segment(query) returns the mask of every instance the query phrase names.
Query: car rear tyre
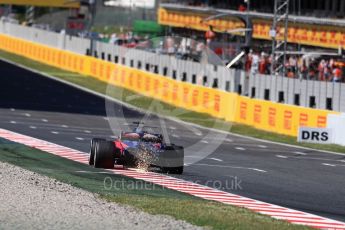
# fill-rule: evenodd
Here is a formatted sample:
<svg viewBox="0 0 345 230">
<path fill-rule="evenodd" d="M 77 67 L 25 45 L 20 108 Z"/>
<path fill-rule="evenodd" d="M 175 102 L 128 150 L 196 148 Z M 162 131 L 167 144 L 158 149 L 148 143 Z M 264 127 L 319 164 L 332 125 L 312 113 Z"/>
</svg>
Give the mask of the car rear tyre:
<svg viewBox="0 0 345 230">
<path fill-rule="evenodd" d="M 95 152 L 96 144 L 97 143 L 101 141 L 106 141 L 105 139 L 97 138 L 93 138 L 90 142 L 89 163 L 89 165 L 94 165 L 94 156 Z"/>
<path fill-rule="evenodd" d="M 115 154 L 116 148 L 113 142 L 109 141 L 99 141 L 97 142 L 96 143 L 94 157 L 94 167 L 97 168 L 104 168 L 109 169 L 114 168 L 115 160 Z"/>
</svg>

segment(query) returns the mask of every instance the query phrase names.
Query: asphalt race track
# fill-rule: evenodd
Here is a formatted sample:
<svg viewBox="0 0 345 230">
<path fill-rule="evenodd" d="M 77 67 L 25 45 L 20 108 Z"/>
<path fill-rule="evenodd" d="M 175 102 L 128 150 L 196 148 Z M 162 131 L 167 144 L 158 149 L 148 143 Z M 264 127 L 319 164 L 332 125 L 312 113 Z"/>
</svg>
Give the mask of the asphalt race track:
<svg viewBox="0 0 345 230">
<path fill-rule="evenodd" d="M 178 177 L 205 185 L 212 186 L 240 195 L 275 204 L 343 221 L 345 220 L 345 156 L 306 150 L 261 142 L 231 135 L 227 135 L 214 153 L 199 161 L 185 167 L 185 173 Z M 92 137 L 103 137 L 110 138 L 115 135 L 110 127 L 105 109 L 105 100 L 101 98 L 39 75 L 0 61 L 0 127 L 9 130 L 41 139 L 86 152 L 89 148 L 89 142 Z M 214 143 L 217 133 L 164 119 L 170 139 L 173 143 L 185 146 L 194 146 L 195 152 L 186 155 L 186 160 L 197 159 L 198 153 Z M 158 117 L 151 115 L 147 117 L 143 114 L 115 103 L 109 102 L 116 111 L 123 111 L 126 122 L 120 117 L 114 117 L 122 127 L 118 127 L 116 131 L 128 127 L 127 123 L 140 120 L 144 117 L 148 125 L 162 124 Z"/>
</svg>

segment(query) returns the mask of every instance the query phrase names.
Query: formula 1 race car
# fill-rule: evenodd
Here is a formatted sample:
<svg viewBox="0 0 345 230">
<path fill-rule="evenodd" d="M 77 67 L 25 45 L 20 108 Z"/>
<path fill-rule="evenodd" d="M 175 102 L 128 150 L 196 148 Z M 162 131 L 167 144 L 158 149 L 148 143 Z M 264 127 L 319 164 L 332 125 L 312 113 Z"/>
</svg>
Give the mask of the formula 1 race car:
<svg viewBox="0 0 345 230">
<path fill-rule="evenodd" d="M 183 174 L 184 162 L 184 147 L 171 144 L 166 144 L 162 134 L 153 132 L 153 127 L 145 126 L 142 123 L 134 122 L 135 126 L 132 131 L 127 132 L 121 131 L 120 137 L 111 141 L 99 138 L 93 138 L 91 141 L 89 161 L 89 164 L 94 166 L 96 168 L 104 168 L 109 169 L 114 168 L 114 165 L 122 165 L 125 167 L 135 167 L 139 168 L 143 166 L 149 168 L 153 167 L 161 169 L 163 173 L 179 174 Z"/>
</svg>

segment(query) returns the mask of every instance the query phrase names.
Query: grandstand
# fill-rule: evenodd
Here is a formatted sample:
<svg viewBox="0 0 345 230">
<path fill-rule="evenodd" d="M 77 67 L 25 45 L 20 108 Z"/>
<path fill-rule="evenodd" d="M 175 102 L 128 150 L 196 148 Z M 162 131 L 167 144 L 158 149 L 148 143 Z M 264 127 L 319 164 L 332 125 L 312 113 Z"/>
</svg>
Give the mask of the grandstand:
<svg viewBox="0 0 345 230">
<path fill-rule="evenodd" d="M 239 36 L 234 36 L 228 32 L 238 29 L 247 27 L 242 19 L 248 16 L 251 20 L 253 32 L 252 35 L 253 41 L 250 48 L 260 55 L 260 53 L 264 53 L 266 57 L 269 56 L 272 50 L 272 40 L 271 33 L 274 13 L 272 1 L 260 0 L 262 1 L 245 1 L 241 0 L 225 1 L 203 1 L 199 0 L 191 1 L 162 1 L 160 6 L 158 19 L 160 24 L 171 27 L 171 33 L 186 36 L 192 36 L 196 39 L 205 39 L 205 31 L 214 30 L 216 34 L 210 45 L 212 48 L 214 42 L 221 44 L 213 50 L 222 56 L 229 57 L 229 55 L 223 54 L 227 52 L 229 43 L 243 43 L 243 37 Z M 325 61 L 332 64 L 336 63 L 341 70 L 345 63 L 339 51 L 345 47 L 344 13 L 345 1 L 340 1 L 336 0 L 330 1 L 310 1 L 290 0 L 287 36 L 288 45 L 287 50 L 290 55 L 286 58 L 296 65 L 291 68 L 294 72 L 288 70 L 285 74 L 291 77 L 297 77 L 297 63 L 299 62 L 299 73 L 305 72 L 304 75 L 299 74 L 300 77 L 325 80 L 324 79 L 317 66 L 323 64 Z M 283 40 L 284 27 L 283 23 L 278 24 L 277 29 L 277 40 Z M 214 16 L 215 18 L 204 23 L 205 18 L 208 18 Z M 270 66 L 260 73 L 269 73 Z M 334 66 L 327 71 L 335 71 Z M 284 65 L 291 65 L 287 61 Z M 224 15 L 218 18 L 217 15 Z M 245 63 L 242 64 L 244 70 Z M 298 60 L 302 58 L 303 56 L 304 60 Z M 235 35 L 242 35 L 238 33 Z"/>
<path fill-rule="evenodd" d="M 191 0 L 179 1 L 170 0 L 161 2 L 158 14 L 158 20 L 160 24 L 170 27 L 170 33 L 185 36 L 190 36 L 195 39 L 206 40 L 205 31 L 215 31 L 215 36 L 209 44 L 212 48 L 212 41 L 223 45 L 243 43 L 244 34 L 238 33 L 234 35 L 231 31 L 246 27 L 245 17 L 250 18 L 252 25 L 252 35 L 253 41 L 250 47 L 253 51 L 237 67 L 247 71 L 244 82 L 237 92 L 254 97 L 310 107 L 318 107 L 323 104 L 322 108 L 333 110 L 336 106 L 334 102 L 340 100 L 342 90 L 334 85 L 322 85 L 315 86 L 314 80 L 340 82 L 344 81 L 343 73 L 345 64 L 341 50 L 345 48 L 345 21 L 343 20 L 345 11 L 345 1 L 335 0 L 320 0 L 316 1 L 308 0 L 290 0 L 287 35 L 287 51 L 288 55 L 286 60 L 283 64 L 287 67 L 286 77 L 292 81 L 278 80 L 272 75 L 270 65 L 272 61 L 272 39 L 271 34 L 274 15 L 274 1 L 262 0 L 257 1 L 231 0 L 227 1 L 215 0 Z M 284 23 L 279 23 L 276 29 L 277 35 L 277 40 L 284 40 Z M 261 62 L 254 71 L 251 65 L 253 56 Z M 220 46 L 213 51 L 223 56 L 227 49 Z M 321 92 L 323 88 L 328 88 L 328 92 Z M 307 92 L 311 86 L 313 92 Z M 209 17 L 214 18 L 204 23 Z M 278 83 L 272 83 L 272 81 L 281 81 Z M 256 92 L 260 87 L 260 93 Z M 332 90 L 332 95 L 328 94 Z M 224 15 L 219 17 L 216 15 Z"/>
</svg>

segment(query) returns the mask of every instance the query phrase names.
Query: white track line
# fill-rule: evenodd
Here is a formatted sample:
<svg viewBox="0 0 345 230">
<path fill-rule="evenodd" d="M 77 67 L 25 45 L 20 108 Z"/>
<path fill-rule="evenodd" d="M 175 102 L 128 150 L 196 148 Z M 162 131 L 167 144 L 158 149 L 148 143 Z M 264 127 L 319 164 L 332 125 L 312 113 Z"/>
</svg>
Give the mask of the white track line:
<svg viewBox="0 0 345 230">
<path fill-rule="evenodd" d="M 267 171 L 255 168 L 245 167 L 238 166 L 222 165 L 207 164 L 203 163 L 194 163 L 193 165 L 203 166 L 210 167 L 228 168 L 240 169 L 244 169 L 249 170 L 261 172 L 267 172 Z"/>
<path fill-rule="evenodd" d="M 242 151 L 247 150 L 245 148 L 241 147 L 235 147 L 236 150 L 238 150 Z"/>
<path fill-rule="evenodd" d="M 220 162 L 223 162 L 223 160 L 218 158 L 207 158 L 209 159 Z"/>
<path fill-rule="evenodd" d="M 304 156 L 308 154 L 306 153 L 305 153 L 298 151 L 296 151 L 292 152 L 299 155 L 303 155 Z"/>
<path fill-rule="evenodd" d="M 321 164 L 325 166 L 335 167 L 337 166 L 333 164 L 323 163 Z"/>
<path fill-rule="evenodd" d="M 276 157 L 286 159 L 289 157 L 281 155 L 276 155 Z"/>
</svg>

